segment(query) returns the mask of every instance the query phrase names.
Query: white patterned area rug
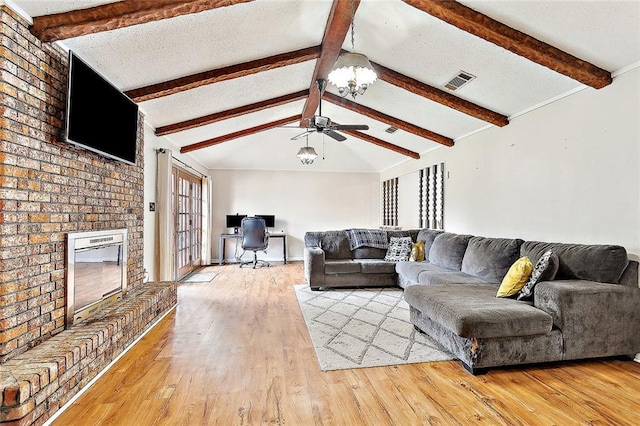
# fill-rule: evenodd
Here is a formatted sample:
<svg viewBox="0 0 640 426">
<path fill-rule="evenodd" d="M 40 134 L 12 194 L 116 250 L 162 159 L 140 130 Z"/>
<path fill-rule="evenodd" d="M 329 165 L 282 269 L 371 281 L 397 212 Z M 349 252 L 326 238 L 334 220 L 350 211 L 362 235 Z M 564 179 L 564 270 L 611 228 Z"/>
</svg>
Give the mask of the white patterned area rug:
<svg viewBox="0 0 640 426">
<path fill-rule="evenodd" d="M 449 360 L 454 359 L 429 337 L 415 330 L 409 319 L 409 306 L 403 299 L 402 290 L 390 288 L 358 289 L 339 289 L 323 291 L 311 291 L 308 285 L 295 285 L 294 288 L 313 343 L 320 366 L 322 371 L 417 363 Z"/>
</svg>

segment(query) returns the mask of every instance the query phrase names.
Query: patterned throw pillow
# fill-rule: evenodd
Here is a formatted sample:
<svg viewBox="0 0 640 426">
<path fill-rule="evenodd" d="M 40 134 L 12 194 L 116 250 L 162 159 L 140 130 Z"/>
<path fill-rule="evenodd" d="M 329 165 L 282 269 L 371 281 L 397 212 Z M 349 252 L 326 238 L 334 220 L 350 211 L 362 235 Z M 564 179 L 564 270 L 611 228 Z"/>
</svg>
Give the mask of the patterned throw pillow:
<svg viewBox="0 0 640 426">
<path fill-rule="evenodd" d="M 533 290 L 536 284 L 542 281 L 548 281 L 554 279 L 559 267 L 559 259 L 556 254 L 549 250 L 542 255 L 535 266 L 528 281 L 518 293 L 517 300 L 528 300 L 532 298 L 533 294 Z"/>
<path fill-rule="evenodd" d="M 386 261 L 404 261 L 408 260 L 412 247 L 412 242 L 411 237 L 391 237 L 388 249 L 384 259 Z"/>
</svg>

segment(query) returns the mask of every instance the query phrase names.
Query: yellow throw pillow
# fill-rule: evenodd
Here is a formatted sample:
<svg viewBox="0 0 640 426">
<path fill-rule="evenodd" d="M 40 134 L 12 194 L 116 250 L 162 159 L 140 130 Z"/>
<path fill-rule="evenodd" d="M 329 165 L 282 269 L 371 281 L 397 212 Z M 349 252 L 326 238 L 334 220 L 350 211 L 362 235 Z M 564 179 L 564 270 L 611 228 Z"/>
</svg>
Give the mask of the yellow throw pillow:
<svg viewBox="0 0 640 426">
<path fill-rule="evenodd" d="M 524 256 L 519 259 L 512 265 L 502 281 L 497 293 L 496 297 L 510 297 L 518 293 L 528 280 L 531 274 L 533 267 L 532 263 L 528 257 Z"/>
<path fill-rule="evenodd" d="M 424 261 L 425 259 L 424 241 L 419 241 L 415 243 L 413 243 L 411 252 L 409 260 L 412 261 Z"/>
</svg>

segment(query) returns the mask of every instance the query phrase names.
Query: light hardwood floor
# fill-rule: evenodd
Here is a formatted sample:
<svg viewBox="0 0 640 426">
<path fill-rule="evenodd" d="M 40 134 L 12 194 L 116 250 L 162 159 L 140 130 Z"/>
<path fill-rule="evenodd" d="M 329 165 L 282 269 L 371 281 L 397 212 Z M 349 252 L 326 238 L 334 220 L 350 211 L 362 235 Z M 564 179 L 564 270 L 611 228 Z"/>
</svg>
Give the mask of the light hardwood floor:
<svg viewBox="0 0 640 426">
<path fill-rule="evenodd" d="M 220 274 L 210 283 L 179 284 L 179 307 L 146 336 L 91 388 L 57 419 L 55 425 L 250 425 L 256 424 L 321 425 L 441 425 L 496 424 L 569 425 L 573 424 L 640 425 L 640 363 L 615 359 L 489 370 L 487 374 L 473 377 L 455 361 L 325 372 L 321 372 L 292 286 L 303 281 L 302 263 L 296 262 L 286 265 L 276 264 L 264 269 L 239 269 L 237 265 L 207 267 Z"/>
</svg>

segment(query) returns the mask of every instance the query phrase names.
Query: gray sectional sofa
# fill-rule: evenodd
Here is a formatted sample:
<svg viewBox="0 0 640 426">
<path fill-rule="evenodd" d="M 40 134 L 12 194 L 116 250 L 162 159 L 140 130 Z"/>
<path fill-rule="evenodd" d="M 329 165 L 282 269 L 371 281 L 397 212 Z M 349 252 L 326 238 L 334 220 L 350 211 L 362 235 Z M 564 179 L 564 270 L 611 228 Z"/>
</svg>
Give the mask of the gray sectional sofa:
<svg viewBox="0 0 640 426">
<path fill-rule="evenodd" d="M 327 233 L 309 233 L 305 238 L 305 275 L 312 288 L 344 286 L 384 286 L 396 284 L 404 289 L 404 297 L 410 307 L 411 320 L 416 328 L 432 337 L 464 364 L 465 368 L 474 374 L 490 367 L 624 355 L 632 356 L 640 351 L 640 289 L 638 285 L 638 262 L 629 260 L 625 248 L 613 245 L 591 245 L 552 243 L 462 235 L 429 230 L 411 230 L 412 239 L 425 241 L 426 260 L 421 262 L 385 262 L 383 249 L 350 251 L 345 231 L 331 231 Z M 536 284 L 530 301 L 495 297 L 500 284 L 512 264 L 522 256 L 527 256 L 535 266 L 542 254 L 549 250 L 557 255 L 558 267 L 553 279 Z M 395 274 L 391 273 L 389 263 L 393 264 Z"/>
</svg>

